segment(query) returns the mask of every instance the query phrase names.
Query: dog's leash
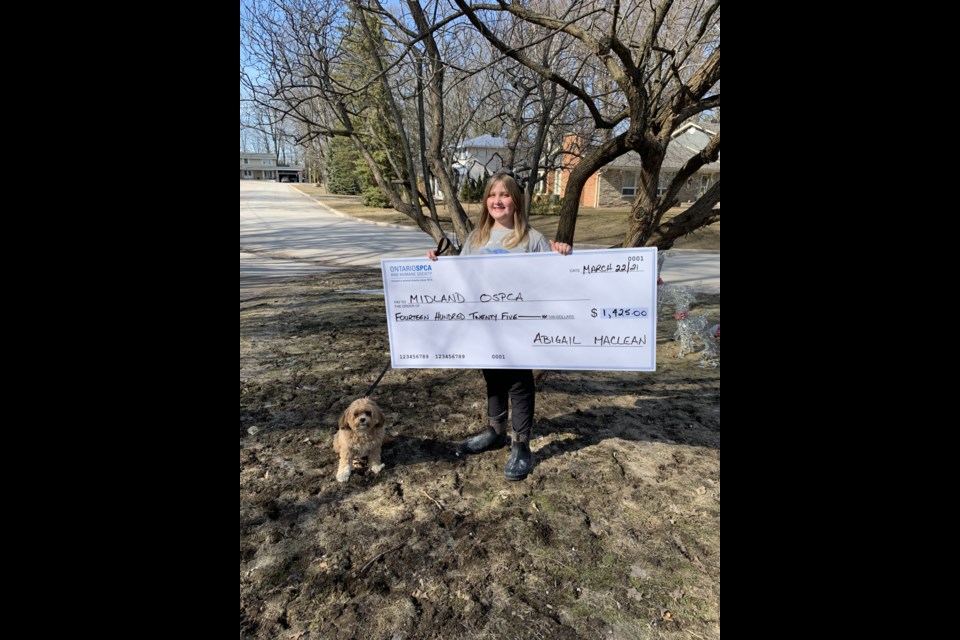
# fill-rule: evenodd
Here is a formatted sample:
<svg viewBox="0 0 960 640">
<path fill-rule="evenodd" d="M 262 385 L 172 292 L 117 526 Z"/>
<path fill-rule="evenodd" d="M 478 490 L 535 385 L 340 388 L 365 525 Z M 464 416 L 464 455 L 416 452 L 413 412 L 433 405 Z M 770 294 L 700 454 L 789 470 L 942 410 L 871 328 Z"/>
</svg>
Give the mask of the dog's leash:
<svg viewBox="0 0 960 640">
<path fill-rule="evenodd" d="M 389 369 L 391 365 L 391 361 L 388 361 L 382 372 L 373 384 L 364 395 L 365 397 L 369 397 L 373 392 L 376 388 L 386 373 Z"/>
</svg>

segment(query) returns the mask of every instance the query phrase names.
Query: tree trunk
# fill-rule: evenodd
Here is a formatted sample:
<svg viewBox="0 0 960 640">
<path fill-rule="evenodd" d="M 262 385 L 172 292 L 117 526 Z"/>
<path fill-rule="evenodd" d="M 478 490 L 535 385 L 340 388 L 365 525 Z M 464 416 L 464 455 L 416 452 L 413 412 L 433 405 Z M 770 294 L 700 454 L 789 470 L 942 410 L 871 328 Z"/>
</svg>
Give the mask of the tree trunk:
<svg viewBox="0 0 960 640">
<path fill-rule="evenodd" d="M 627 131 L 607 141 L 597 149 L 586 156 L 570 172 L 560 210 L 560 218 L 555 240 L 573 245 L 573 241 L 580 199 L 584 185 L 591 175 L 608 163 L 628 151 L 625 143 Z"/>
<path fill-rule="evenodd" d="M 537 125 L 534 144 L 531 150 L 531 164 L 529 177 L 526 186 L 526 194 L 525 203 L 526 213 L 529 217 L 532 206 L 533 197 L 539 177 L 540 162 L 551 121 L 556 98 L 556 84 L 549 82 L 549 89 L 544 91 L 544 83 L 540 83 L 539 87 L 541 110 Z"/>
<path fill-rule="evenodd" d="M 647 246 L 656 246 L 660 250 L 670 249 L 678 238 L 719 220 L 719 209 L 713 209 L 720 200 L 720 182 L 718 181 L 689 208 L 671 220 L 661 223 L 650 236 L 647 242 Z"/>
<path fill-rule="evenodd" d="M 658 199 L 659 173 L 666 151 L 666 142 L 648 138 L 639 142 L 637 151 L 641 156 L 641 164 L 637 186 L 638 193 L 632 207 L 628 228 L 621 246 L 625 248 L 645 246 L 647 239 L 659 223 L 665 208 L 658 208 Z"/>
<path fill-rule="evenodd" d="M 444 106 L 444 84 L 445 66 L 431 29 L 419 3 L 413 0 L 408 0 L 408 6 L 423 40 L 428 62 L 427 103 L 432 117 L 432 135 L 426 149 L 426 162 L 432 175 L 438 180 L 447 210 L 451 217 L 455 235 L 462 245 L 473 226 L 459 200 L 456 187 L 450 175 L 449 166 L 443 159 L 443 149 L 445 125 Z M 428 231 L 433 239 L 439 241 L 446 236 L 438 226 L 439 237 Z M 425 188 L 432 193 L 429 174 L 424 175 Z"/>
<path fill-rule="evenodd" d="M 433 194 L 433 189 L 430 188 L 430 174 L 426 151 L 425 114 L 423 94 L 424 94 L 423 79 L 423 58 L 417 58 L 417 97 L 416 101 L 417 107 L 418 141 L 420 156 L 420 161 L 425 194 L 423 196 L 428 205 L 431 219 L 439 226 L 439 219 Z M 419 184 L 417 189 L 419 193 Z"/>
<path fill-rule="evenodd" d="M 556 241 L 573 245 L 580 198 L 586 181 L 593 174 L 582 161 L 570 172 L 561 204 L 560 211 L 560 217 L 555 238 Z"/>
</svg>

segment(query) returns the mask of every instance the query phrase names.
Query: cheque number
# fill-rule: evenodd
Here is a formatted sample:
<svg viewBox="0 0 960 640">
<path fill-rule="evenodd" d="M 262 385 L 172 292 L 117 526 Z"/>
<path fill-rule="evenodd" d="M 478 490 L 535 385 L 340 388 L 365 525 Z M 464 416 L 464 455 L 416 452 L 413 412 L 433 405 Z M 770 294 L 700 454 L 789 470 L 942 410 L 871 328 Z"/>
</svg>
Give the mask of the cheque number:
<svg viewBox="0 0 960 640">
<path fill-rule="evenodd" d="M 497 359 L 505 360 L 506 358 L 505 354 L 493 354 L 492 353 L 491 358 L 496 360 Z"/>
</svg>

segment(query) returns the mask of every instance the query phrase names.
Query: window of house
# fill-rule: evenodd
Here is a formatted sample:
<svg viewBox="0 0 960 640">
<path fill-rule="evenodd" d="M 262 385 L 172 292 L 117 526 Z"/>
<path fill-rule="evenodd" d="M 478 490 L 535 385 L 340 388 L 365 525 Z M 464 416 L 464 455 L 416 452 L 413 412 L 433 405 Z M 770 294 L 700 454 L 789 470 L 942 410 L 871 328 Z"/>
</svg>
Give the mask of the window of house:
<svg viewBox="0 0 960 640">
<path fill-rule="evenodd" d="M 249 170 L 244 170 L 244 178 L 248 179 L 251 178 L 252 178 L 252 170 L 251 170 L 247 169 Z"/>
<path fill-rule="evenodd" d="M 664 171 L 660 174 L 657 193 L 658 197 L 663 195 L 669 187 L 675 176 L 675 172 Z"/>
<path fill-rule="evenodd" d="M 637 178 L 637 174 L 629 174 L 623 173 L 622 196 L 627 197 L 632 197 L 636 195 Z"/>
<path fill-rule="evenodd" d="M 702 174 L 700 177 L 700 185 L 698 191 L 698 197 L 703 195 L 707 191 L 710 186 L 713 177 L 709 174 Z"/>
<path fill-rule="evenodd" d="M 247 164 L 249 163 L 249 159 L 245 158 L 243 160 L 243 164 Z"/>
</svg>

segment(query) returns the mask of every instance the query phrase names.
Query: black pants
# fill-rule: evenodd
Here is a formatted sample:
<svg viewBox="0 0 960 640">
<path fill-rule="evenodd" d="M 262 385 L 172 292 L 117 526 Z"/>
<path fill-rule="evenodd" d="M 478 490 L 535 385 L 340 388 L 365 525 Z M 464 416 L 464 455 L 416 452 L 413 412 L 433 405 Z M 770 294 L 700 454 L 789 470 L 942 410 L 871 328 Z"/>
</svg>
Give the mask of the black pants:
<svg viewBox="0 0 960 640">
<path fill-rule="evenodd" d="M 493 419 L 506 415 L 508 408 L 508 397 L 512 407 L 512 423 L 515 441 L 528 442 L 531 434 L 535 407 L 535 386 L 532 370 L 504 369 L 482 369 L 487 386 L 488 406 L 488 416 Z"/>
</svg>

